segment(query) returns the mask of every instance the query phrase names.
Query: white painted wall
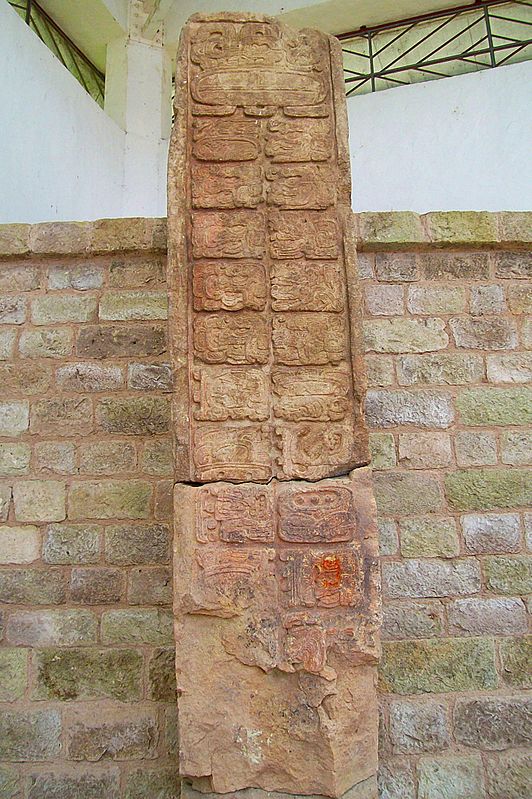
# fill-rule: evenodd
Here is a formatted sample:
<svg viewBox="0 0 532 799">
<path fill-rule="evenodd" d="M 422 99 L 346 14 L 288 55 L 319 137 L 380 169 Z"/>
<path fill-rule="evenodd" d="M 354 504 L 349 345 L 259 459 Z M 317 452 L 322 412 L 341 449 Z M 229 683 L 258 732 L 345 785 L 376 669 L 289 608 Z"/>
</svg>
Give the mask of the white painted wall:
<svg viewBox="0 0 532 799">
<path fill-rule="evenodd" d="M 485 71 L 398 88 L 348 99 L 353 197 L 353 210 L 360 211 L 411 210 L 422 213 L 433 210 L 532 210 L 532 161 L 530 154 L 532 127 L 532 106 L 530 102 L 531 61 Z"/>
</svg>

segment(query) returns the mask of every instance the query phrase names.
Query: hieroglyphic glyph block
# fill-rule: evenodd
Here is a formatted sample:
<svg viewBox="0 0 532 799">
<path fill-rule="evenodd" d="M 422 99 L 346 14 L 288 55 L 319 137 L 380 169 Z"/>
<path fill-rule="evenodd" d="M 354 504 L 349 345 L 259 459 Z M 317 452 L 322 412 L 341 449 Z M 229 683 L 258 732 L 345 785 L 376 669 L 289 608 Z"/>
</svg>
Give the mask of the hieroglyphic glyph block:
<svg viewBox="0 0 532 799">
<path fill-rule="evenodd" d="M 342 473 L 368 462 L 368 445 L 360 408 L 364 384 L 360 327 L 361 319 L 354 250 L 349 228 L 350 190 L 346 117 L 338 49 L 331 39 L 315 31 L 291 31 L 270 18 L 241 15 L 193 17 L 184 29 L 180 47 L 176 88 L 176 118 L 169 159 L 169 238 L 172 332 L 176 367 L 175 420 L 178 445 L 177 479 L 194 481 L 258 479 L 255 466 L 246 478 L 243 459 L 233 477 L 227 461 L 205 443 L 217 446 L 224 434 L 215 435 L 214 426 L 230 419 L 241 426 L 241 440 L 269 438 L 269 467 L 261 472 L 263 480 L 299 477 L 311 480 Z M 227 367 L 215 388 L 209 363 Z M 218 398 L 223 384 L 230 395 L 224 411 Z M 264 416 L 263 380 L 272 398 Z M 259 399 L 250 405 L 250 392 L 260 379 Z M 306 372 L 310 366 L 324 369 L 323 380 Z M 338 425 L 332 430 L 319 425 L 330 420 Z M 279 367 L 294 370 L 280 379 Z M 307 391 L 307 403 L 294 398 Z M 332 378 L 331 367 L 337 367 L 339 378 Z M 323 410 L 304 413 L 304 407 Z"/>
</svg>

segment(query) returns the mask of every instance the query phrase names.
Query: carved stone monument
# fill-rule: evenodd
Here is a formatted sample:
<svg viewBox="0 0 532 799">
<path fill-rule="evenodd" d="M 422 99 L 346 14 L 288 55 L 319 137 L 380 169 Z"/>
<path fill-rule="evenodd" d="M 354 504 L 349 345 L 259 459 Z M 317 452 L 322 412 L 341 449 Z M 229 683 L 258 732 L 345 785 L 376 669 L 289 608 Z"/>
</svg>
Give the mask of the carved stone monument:
<svg viewBox="0 0 532 799">
<path fill-rule="evenodd" d="M 169 160 L 169 244 L 172 347 L 177 376 L 174 404 L 176 448 L 175 621 L 180 724 L 180 760 L 184 797 L 218 793 L 244 799 L 304 795 L 374 799 L 377 749 L 376 665 L 378 657 L 379 595 L 376 528 L 366 434 L 361 409 L 364 381 L 360 304 L 354 245 L 350 232 L 350 183 L 341 52 L 335 40 L 316 31 L 290 31 L 272 18 L 245 14 L 194 15 L 183 30 L 177 62 L 175 120 Z"/>
</svg>

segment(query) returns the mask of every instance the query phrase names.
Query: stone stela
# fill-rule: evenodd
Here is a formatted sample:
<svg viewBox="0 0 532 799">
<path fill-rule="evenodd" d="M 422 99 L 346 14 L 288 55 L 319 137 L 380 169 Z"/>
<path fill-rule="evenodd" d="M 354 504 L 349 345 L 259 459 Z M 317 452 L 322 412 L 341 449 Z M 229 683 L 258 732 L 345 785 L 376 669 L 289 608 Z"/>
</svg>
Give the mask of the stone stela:
<svg viewBox="0 0 532 799">
<path fill-rule="evenodd" d="M 184 796 L 225 794 L 246 799 L 259 799 L 267 790 L 275 796 L 304 795 L 375 799 L 377 754 L 376 668 L 380 617 L 376 526 L 366 432 L 361 410 L 365 384 L 356 257 L 350 226 L 350 180 L 341 54 L 335 40 L 314 30 L 292 31 L 269 17 L 240 14 L 194 15 L 184 28 L 178 55 L 174 127 L 169 159 L 169 241 L 172 349 L 178 379 L 173 408 L 177 463 L 175 498 L 175 618 L 180 725 L 180 763 Z"/>
</svg>

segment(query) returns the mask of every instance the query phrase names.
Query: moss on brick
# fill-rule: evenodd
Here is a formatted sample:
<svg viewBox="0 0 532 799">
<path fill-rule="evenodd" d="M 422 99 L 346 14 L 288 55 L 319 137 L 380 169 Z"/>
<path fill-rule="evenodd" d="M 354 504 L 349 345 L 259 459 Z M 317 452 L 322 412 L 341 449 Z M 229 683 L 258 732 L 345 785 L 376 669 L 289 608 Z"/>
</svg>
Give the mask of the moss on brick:
<svg viewBox="0 0 532 799">
<path fill-rule="evenodd" d="M 448 501 L 451 507 L 456 510 L 490 510 L 500 508 L 511 508 L 529 505 L 532 494 L 532 485 L 529 471 L 524 469 L 477 469 L 458 471 L 448 474 L 445 478 L 445 490 Z"/>
</svg>

